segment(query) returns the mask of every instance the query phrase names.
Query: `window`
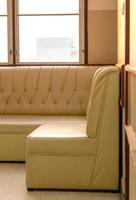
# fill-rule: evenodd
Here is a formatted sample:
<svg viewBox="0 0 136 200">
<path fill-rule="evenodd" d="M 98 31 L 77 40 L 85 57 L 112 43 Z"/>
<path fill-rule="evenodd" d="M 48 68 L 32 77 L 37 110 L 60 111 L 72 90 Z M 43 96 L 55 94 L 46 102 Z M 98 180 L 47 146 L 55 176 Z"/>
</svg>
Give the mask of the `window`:
<svg viewBox="0 0 136 200">
<path fill-rule="evenodd" d="M 4 62 L 8 62 L 8 44 L 7 40 L 8 42 L 7 27 L 7 21 L 8 17 L 7 10 L 7 1 L 1 0 L 0 3 L 0 31 L 1 29 L 0 34 L 0 61 L 4 63 Z"/>
<path fill-rule="evenodd" d="M 39 63 L 77 63 L 83 64 L 85 55 L 84 34 L 84 0 L 28 0 L 0 0 L 0 30 L 4 30 L 0 32 L 0 49 L 3 49 L 0 52 L 0 63 L 11 64 L 24 64 L 28 63 L 32 64 Z"/>
</svg>

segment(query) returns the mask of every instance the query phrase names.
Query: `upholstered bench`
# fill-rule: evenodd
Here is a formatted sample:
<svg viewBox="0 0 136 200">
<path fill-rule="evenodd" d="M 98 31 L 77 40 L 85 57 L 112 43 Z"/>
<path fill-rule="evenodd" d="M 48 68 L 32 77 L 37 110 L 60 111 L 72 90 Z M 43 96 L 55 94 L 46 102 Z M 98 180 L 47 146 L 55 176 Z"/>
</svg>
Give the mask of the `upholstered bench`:
<svg viewBox="0 0 136 200">
<path fill-rule="evenodd" d="M 119 69 L 116 67 L 107 67 L 97 70 L 93 78 L 89 101 L 87 111 L 87 115 L 86 120 L 82 120 L 77 122 L 61 122 L 47 124 L 47 122 L 43 125 L 36 129 L 27 137 L 26 148 L 26 185 L 28 190 L 46 188 L 69 189 L 113 190 L 117 190 L 119 186 Z"/>
</svg>

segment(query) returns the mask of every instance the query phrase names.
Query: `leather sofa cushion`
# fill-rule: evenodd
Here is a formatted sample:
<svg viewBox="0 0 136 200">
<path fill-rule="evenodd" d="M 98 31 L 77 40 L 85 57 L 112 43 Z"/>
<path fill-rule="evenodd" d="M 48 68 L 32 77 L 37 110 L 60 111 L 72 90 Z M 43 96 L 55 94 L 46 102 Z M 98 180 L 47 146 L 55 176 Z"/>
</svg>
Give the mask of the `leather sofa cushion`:
<svg viewBox="0 0 136 200">
<path fill-rule="evenodd" d="M 46 123 L 49 124 L 61 122 L 62 123 L 71 123 L 71 122 L 76 124 L 77 123 L 85 122 L 86 121 L 85 116 L 42 116 L 34 115 L 36 116 L 28 115 L 0 115 L 0 134 L 6 133 L 10 134 L 15 133 L 21 134 L 21 133 L 25 134 L 29 134 L 30 133 L 37 128 L 42 124 Z"/>
<path fill-rule="evenodd" d="M 86 134 L 86 121 L 85 123 L 84 121 L 77 124 L 73 123 L 67 123 L 49 124 L 47 125 L 45 124 L 41 126 L 32 132 L 27 138 L 27 153 L 35 154 L 54 155 L 93 155 L 95 152 L 96 144 L 96 140 L 94 139 L 90 139 Z"/>
</svg>

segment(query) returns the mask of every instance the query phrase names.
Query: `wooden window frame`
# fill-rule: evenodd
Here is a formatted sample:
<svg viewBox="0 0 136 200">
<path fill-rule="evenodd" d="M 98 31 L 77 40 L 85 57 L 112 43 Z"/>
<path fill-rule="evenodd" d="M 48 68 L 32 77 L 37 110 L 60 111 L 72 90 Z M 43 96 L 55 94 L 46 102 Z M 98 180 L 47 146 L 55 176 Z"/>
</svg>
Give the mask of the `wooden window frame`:
<svg viewBox="0 0 136 200">
<path fill-rule="evenodd" d="M 10 65 L 13 66 L 36 65 L 51 65 L 49 64 L 58 65 L 72 65 L 70 64 L 77 65 L 83 65 L 88 63 L 86 63 L 87 59 L 86 60 L 87 53 L 87 44 L 86 40 L 87 40 L 86 36 L 87 24 L 87 0 L 79 0 L 79 13 L 73 13 L 74 16 L 75 14 L 79 16 L 79 58 L 79 62 L 20 62 L 19 55 L 19 12 L 18 14 L 19 6 L 19 0 L 7 0 L 8 24 L 8 62 L 4 63 L 0 63 L 0 66 Z M 32 14 L 28 15 L 27 13 L 27 16 L 31 16 L 30 15 L 34 16 L 38 16 L 42 15 L 46 16 L 46 14 Z M 67 14 L 63 13 L 65 14 L 58 14 L 59 15 L 72 15 L 72 14 Z M 21 16 L 23 16 L 22 13 Z M 56 15 L 58 15 L 57 14 L 53 14 Z"/>
<path fill-rule="evenodd" d="M 8 51 L 7 53 L 8 57 L 8 61 L 6 62 L 0 62 L 0 65 L 5 65 L 14 63 L 13 62 L 12 58 L 13 59 L 12 55 L 13 51 L 13 45 L 12 40 L 13 42 L 12 38 L 13 34 L 12 23 L 11 19 L 12 21 L 12 0 L 7 0 L 7 14 L 5 15 L 0 15 L 4 17 L 4 16 L 7 17 L 7 38 L 8 46 L 7 51 Z"/>
</svg>

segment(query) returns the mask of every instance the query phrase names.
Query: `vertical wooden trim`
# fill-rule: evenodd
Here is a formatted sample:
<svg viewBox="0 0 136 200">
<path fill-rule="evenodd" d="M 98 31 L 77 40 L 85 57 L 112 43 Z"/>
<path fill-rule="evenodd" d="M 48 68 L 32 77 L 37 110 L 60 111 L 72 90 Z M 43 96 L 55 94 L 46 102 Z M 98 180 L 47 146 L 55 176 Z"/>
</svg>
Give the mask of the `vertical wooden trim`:
<svg viewBox="0 0 136 200">
<path fill-rule="evenodd" d="M 84 11 L 85 9 L 84 14 L 85 12 L 84 23 L 85 24 L 84 27 L 85 25 L 84 30 L 85 34 L 84 32 L 85 38 L 85 63 L 87 66 L 88 62 L 88 0 L 83 0 L 85 1 L 84 6 Z"/>
<path fill-rule="evenodd" d="M 15 66 L 16 61 L 15 63 L 15 40 L 16 42 L 15 33 L 15 0 L 12 0 L 12 26 L 13 34 L 12 38 L 13 44 L 13 63 Z"/>
<path fill-rule="evenodd" d="M 122 131 L 123 133 L 122 128 L 122 123 L 120 123 L 119 126 L 120 133 L 119 136 L 119 181 L 118 179 L 119 183 L 118 186 L 119 184 L 119 190 L 121 188 L 121 184 L 122 172 L 122 145 L 123 147 L 122 140 Z M 123 121 L 122 118 L 123 120 L 122 106 L 122 104 L 119 108 L 119 118 L 120 122 L 124 122 Z M 120 89 L 122 86 L 122 81 L 120 77 Z M 122 94 L 120 90 L 120 98 L 122 101 Z M 119 75 L 122 76 L 122 73 Z"/>
<path fill-rule="evenodd" d="M 125 141 L 126 141 L 125 145 L 126 149 L 125 147 L 126 151 L 125 149 L 126 153 L 125 156 L 126 154 L 126 191 L 125 200 L 129 200 L 129 166 L 130 168 L 129 163 L 129 151 L 130 153 L 129 145 L 127 137 L 127 134 L 125 137 Z"/>
<path fill-rule="evenodd" d="M 18 36 L 17 32 L 18 28 L 17 23 L 17 14 L 18 8 L 17 10 L 18 6 L 17 8 L 18 2 L 18 0 L 11 0 L 12 2 L 12 8 L 11 6 L 12 10 L 12 33 L 13 31 L 12 36 L 12 45 L 13 53 L 12 64 L 15 66 L 17 63 L 18 55 L 18 51 L 19 53 L 17 46 L 18 48 L 18 39 L 17 35 Z"/>
<path fill-rule="evenodd" d="M 7 0 L 7 5 L 8 17 L 7 21 L 8 19 L 8 30 L 7 28 L 8 32 L 8 62 L 9 64 L 13 64 L 13 26 L 12 22 L 13 24 L 12 18 L 13 14 L 12 5 L 12 0 Z"/>
<path fill-rule="evenodd" d="M 125 65 L 130 64 L 130 0 L 126 0 L 126 28 L 125 32 L 126 36 L 124 37 L 126 37 L 125 46 Z M 126 195 L 126 200 L 129 200 L 129 146 L 128 141 L 126 136 L 125 139 L 125 149 L 126 161 L 125 159 L 126 164 L 125 169 L 126 167 L 126 175 L 125 180 L 126 178 L 126 184 L 125 189 L 126 187 L 126 192 L 125 197 Z M 126 73 L 126 98 L 125 115 L 125 120 L 126 124 L 130 123 L 128 121 L 128 88 L 129 90 L 128 86 L 129 82 L 128 84 L 128 73 Z"/>
<path fill-rule="evenodd" d="M 82 64 L 84 64 L 85 60 L 85 55 L 84 57 L 85 51 L 85 41 L 84 26 L 85 26 L 84 23 L 84 16 L 85 18 L 84 8 L 85 4 L 84 6 L 84 0 L 79 0 L 79 62 Z"/>
<path fill-rule="evenodd" d="M 128 122 L 127 124 L 128 120 L 128 115 L 127 117 L 128 113 L 127 114 L 128 110 L 128 73 L 126 70 L 125 75 L 125 86 L 126 84 L 125 91 L 126 95 L 125 96 L 125 125 L 128 125 Z"/>
<path fill-rule="evenodd" d="M 126 133 L 125 135 L 125 200 L 129 200 L 129 145 Z M 126 89 L 125 93 L 126 91 L 125 100 L 125 125 L 128 125 L 128 72 L 125 72 L 125 76 L 126 80 L 125 81 Z"/>
<path fill-rule="evenodd" d="M 15 40 L 15 44 L 14 49 L 15 47 L 14 51 L 15 57 L 15 62 L 17 65 L 20 61 L 19 54 L 20 56 L 19 47 L 19 15 L 18 17 L 19 9 L 19 0 L 15 0 L 14 7 L 14 32 Z"/>
<path fill-rule="evenodd" d="M 125 64 L 127 64 L 125 65 L 130 64 L 130 0 L 126 0 L 126 29 L 125 33 L 126 31 L 126 35 L 125 50 Z"/>
<path fill-rule="evenodd" d="M 121 73 L 120 82 L 121 82 L 120 85 L 121 91 L 120 94 L 121 92 L 120 97 L 120 103 L 123 109 L 125 106 L 125 65 L 122 65 L 121 68 Z"/>
</svg>

